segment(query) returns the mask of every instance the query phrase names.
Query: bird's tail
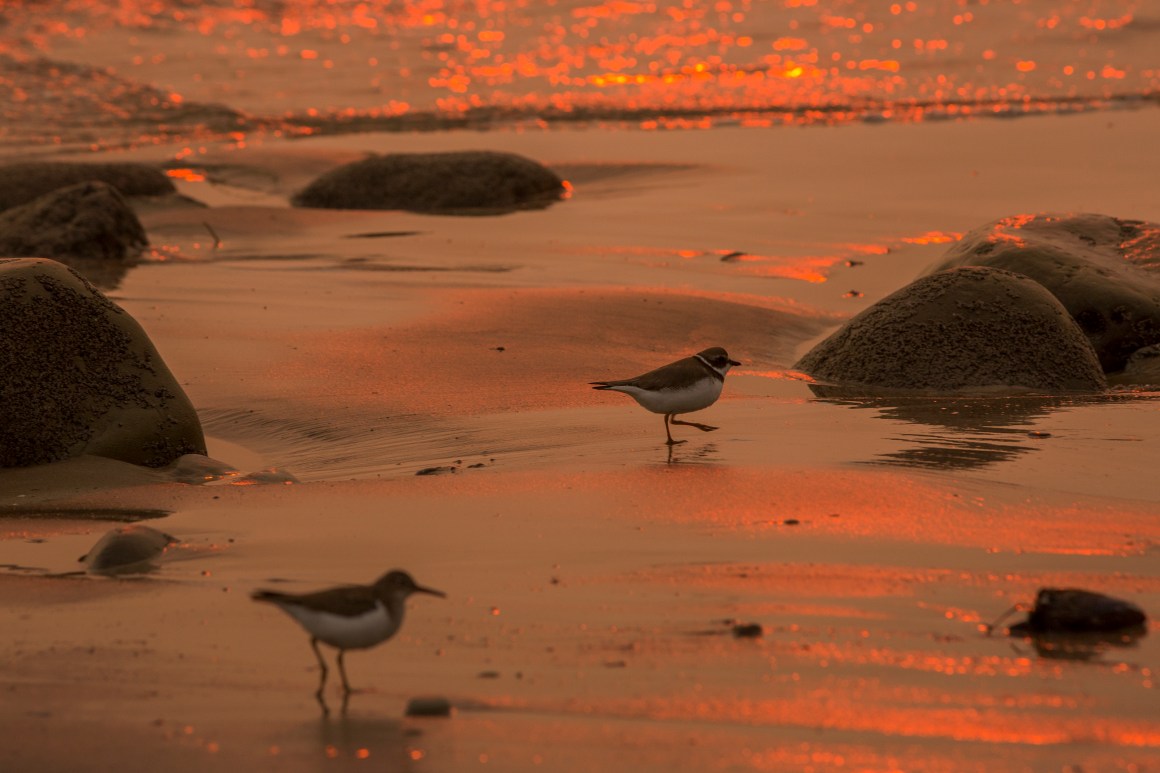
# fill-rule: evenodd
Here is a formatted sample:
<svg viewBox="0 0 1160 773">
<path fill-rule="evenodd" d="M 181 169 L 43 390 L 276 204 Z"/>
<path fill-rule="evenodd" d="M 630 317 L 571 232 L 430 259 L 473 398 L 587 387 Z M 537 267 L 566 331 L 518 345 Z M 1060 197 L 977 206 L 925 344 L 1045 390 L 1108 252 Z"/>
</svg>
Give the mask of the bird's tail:
<svg viewBox="0 0 1160 773">
<path fill-rule="evenodd" d="M 617 384 L 614 382 L 599 381 L 597 382 L 589 382 L 593 387 L 595 389 L 600 390 L 604 390 L 613 388 Z"/>
</svg>

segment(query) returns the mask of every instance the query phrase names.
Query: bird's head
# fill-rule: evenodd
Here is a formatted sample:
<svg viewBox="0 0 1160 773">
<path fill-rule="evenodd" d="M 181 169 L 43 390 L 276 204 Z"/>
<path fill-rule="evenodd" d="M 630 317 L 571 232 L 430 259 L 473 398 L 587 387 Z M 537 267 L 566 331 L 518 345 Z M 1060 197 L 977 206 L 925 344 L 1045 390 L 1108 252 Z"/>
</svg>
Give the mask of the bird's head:
<svg viewBox="0 0 1160 773">
<path fill-rule="evenodd" d="M 446 594 L 440 591 L 422 586 L 416 583 L 408 573 L 400 570 L 392 570 L 377 580 L 374 587 L 380 594 L 404 599 L 415 593 L 423 593 L 445 598 Z"/>
<path fill-rule="evenodd" d="M 742 363 L 731 359 L 725 349 L 718 347 L 712 347 L 699 353 L 699 356 L 707 362 L 715 369 L 723 374 L 727 373 L 731 367 L 738 366 Z"/>
</svg>

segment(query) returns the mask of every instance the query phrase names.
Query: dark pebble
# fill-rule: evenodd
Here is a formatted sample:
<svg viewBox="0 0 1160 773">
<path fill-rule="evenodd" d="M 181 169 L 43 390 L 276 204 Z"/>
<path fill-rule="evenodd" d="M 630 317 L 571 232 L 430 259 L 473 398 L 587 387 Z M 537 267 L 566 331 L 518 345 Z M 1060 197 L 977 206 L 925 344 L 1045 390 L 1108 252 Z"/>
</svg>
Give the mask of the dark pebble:
<svg viewBox="0 0 1160 773">
<path fill-rule="evenodd" d="M 450 717 L 453 713 L 453 707 L 449 700 L 441 697 L 423 697 L 410 699 L 405 710 L 405 717 Z"/>
<path fill-rule="evenodd" d="M 794 526 L 800 524 L 800 520 L 790 518 L 792 519 L 785 519 L 783 522 L 784 525 Z"/>
<path fill-rule="evenodd" d="M 737 624 L 733 625 L 732 632 L 735 638 L 759 638 L 763 636 L 764 631 L 762 625 L 755 623 L 747 623 L 743 624 Z"/>
<path fill-rule="evenodd" d="M 437 466 L 420 469 L 415 473 L 417 476 L 426 475 L 432 475 L 446 473 L 452 473 L 456 472 L 456 468 L 453 466 Z"/>
</svg>

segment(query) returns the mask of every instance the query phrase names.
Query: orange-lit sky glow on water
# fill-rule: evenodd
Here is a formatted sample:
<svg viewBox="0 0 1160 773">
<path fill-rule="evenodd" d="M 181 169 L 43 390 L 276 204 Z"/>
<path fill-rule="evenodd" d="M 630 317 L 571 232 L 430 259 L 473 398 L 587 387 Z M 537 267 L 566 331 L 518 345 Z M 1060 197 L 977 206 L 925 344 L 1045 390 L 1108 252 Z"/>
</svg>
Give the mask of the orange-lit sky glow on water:
<svg viewBox="0 0 1160 773">
<path fill-rule="evenodd" d="M 231 129 L 320 132 L 358 128 L 578 120 L 610 121 L 649 128 L 706 125 L 724 120 L 761 124 L 924 118 L 1032 111 L 1064 111 L 1154 97 L 1160 84 L 1156 7 L 1142 0 L 782 0 L 659 0 L 652 2 L 573 0 L 442 0 L 342 2 L 323 0 L 215 0 L 193 4 L 168 0 L 70 0 L 55 4 L 9 0 L 0 14 L 0 141 L 82 141 L 138 133 L 143 141 L 194 129 L 226 135 Z"/>
</svg>

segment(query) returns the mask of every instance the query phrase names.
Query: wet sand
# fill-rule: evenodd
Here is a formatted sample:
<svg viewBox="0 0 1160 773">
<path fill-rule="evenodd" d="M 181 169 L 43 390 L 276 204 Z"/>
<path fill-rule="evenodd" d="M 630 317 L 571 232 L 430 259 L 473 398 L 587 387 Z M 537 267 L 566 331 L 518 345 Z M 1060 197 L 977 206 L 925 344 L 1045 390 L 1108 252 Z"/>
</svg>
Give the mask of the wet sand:
<svg viewBox="0 0 1160 773">
<path fill-rule="evenodd" d="M 985 634 L 980 627 L 1043 585 L 1080 586 L 1131 599 L 1155 616 L 1160 606 L 1160 501 L 1150 468 L 1160 453 L 1155 392 L 860 402 L 819 399 L 787 369 L 800 353 L 847 316 L 908 282 L 941 255 L 948 239 L 997 216 L 1036 211 L 1090 211 L 1160 221 L 1151 193 L 1160 160 L 1142 151 L 1160 126 L 1158 110 L 1015 121 L 668 133 L 597 131 L 359 136 L 211 151 L 189 165 L 211 178 L 179 186 L 213 208 L 153 207 L 142 214 L 158 253 L 109 293 L 142 323 L 200 411 L 214 455 L 246 472 L 273 466 L 296 474 L 299 485 L 182 485 L 164 473 L 93 459 L 1 475 L 0 620 L 11 634 L 0 656 L 2 770 L 305 769 L 368 766 L 390 770 L 1132 770 L 1160 766 L 1159 639 L 1155 629 L 1128 648 L 1098 648 L 1073 659 L 1043 656 L 1031 643 Z M 490 219 L 289 210 L 285 199 L 315 171 L 368 150 L 482 148 L 517 151 L 564 171 L 576 195 L 551 209 Z M 382 647 L 347 658 L 355 693 L 344 715 L 332 683 L 328 718 L 313 700 L 317 671 L 305 634 L 281 612 L 249 601 L 250 590 L 274 584 L 294 591 L 370 579 L 399 566 L 450 598 L 413 598 L 402 634 Z M 622 396 L 592 392 L 585 382 L 637 373 L 709 345 L 722 345 L 745 364 L 729 375 L 723 400 L 695 418 L 721 427 L 709 435 L 678 427 L 687 444 L 665 448 L 661 421 Z M 141 519 L 181 539 L 154 574 L 126 580 L 75 576 L 76 559 L 120 519 Z M 457 706 L 452 719 L 404 719 L 408 699 L 444 695 Z M 762 637 L 734 638 L 733 623 L 759 623 Z"/>
</svg>

